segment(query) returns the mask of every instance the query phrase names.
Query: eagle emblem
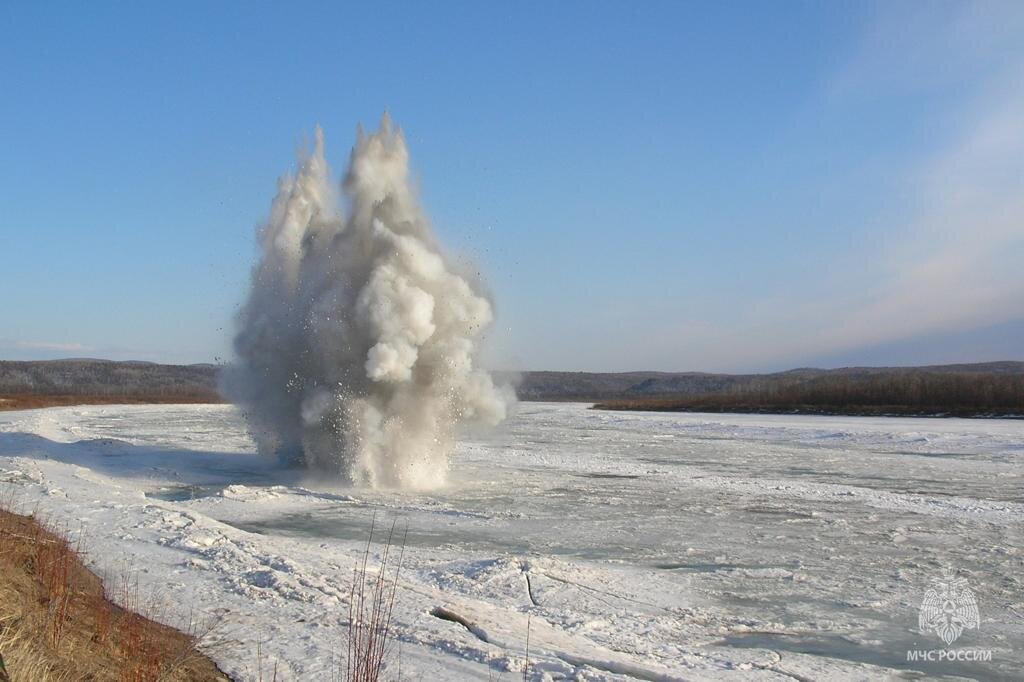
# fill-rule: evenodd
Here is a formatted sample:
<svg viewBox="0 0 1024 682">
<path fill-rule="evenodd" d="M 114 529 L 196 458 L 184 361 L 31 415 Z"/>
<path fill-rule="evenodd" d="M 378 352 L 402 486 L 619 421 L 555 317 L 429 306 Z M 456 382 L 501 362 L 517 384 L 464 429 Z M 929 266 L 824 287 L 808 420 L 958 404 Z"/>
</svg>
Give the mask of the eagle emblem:
<svg viewBox="0 0 1024 682">
<path fill-rule="evenodd" d="M 978 608 L 974 594 L 967 586 L 966 579 L 957 577 L 951 569 L 945 569 L 941 578 L 933 579 L 933 587 L 926 591 L 919 611 L 919 628 L 922 633 L 936 633 L 948 646 L 957 639 L 965 629 L 974 629 L 979 627 L 980 623 Z"/>
</svg>

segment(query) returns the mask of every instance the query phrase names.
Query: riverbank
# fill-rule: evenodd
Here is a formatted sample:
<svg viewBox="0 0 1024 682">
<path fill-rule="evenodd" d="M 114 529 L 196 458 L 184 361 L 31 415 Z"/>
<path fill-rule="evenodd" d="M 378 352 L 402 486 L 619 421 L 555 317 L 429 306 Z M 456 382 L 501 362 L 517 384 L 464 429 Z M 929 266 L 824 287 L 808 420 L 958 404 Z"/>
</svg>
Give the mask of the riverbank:
<svg viewBox="0 0 1024 682">
<path fill-rule="evenodd" d="M 824 405 L 789 404 L 770 405 L 758 404 L 727 404 L 684 398 L 652 398 L 599 401 L 592 406 L 595 410 L 703 413 L 740 414 L 878 417 L 970 418 L 983 419 L 1024 419 L 1024 413 L 1005 412 L 993 408 L 949 407 L 925 407 L 910 405 Z"/>
<path fill-rule="evenodd" d="M 117 581 L 123 593 L 117 596 L 121 606 L 110 599 L 100 579 L 83 565 L 79 557 L 84 550 L 82 538 L 71 541 L 65 531 L 46 529 L 34 516 L 25 516 L 0 509 L 0 566 L 5 574 L 0 589 L 0 680 L 42 682 L 67 679 L 208 681 L 229 679 L 195 647 L 199 628 L 195 623 L 188 634 L 146 618 L 137 612 L 143 607 L 134 577 L 128 572 Z"/>
<path fill-rule="evenodd" d="M 153 404 L 216 404 L 225 402 L 215 394 L 205 393 L 185 393 L 183 394 L 141 394 L 127 395 L 105 394 L 14 394 L 0 395 L 0 411 L 33 409 L 51 407 L 63 407 L 79 405 L 130 405 Z"/>
</svg>

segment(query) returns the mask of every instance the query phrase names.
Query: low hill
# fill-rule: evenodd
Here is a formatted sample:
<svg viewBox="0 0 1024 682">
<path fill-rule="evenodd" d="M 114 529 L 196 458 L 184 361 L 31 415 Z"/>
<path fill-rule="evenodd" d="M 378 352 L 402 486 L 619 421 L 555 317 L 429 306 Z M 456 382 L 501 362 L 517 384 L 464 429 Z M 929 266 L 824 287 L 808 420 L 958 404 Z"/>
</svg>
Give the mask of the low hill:
<svg viewBox="0 0 1024 682">
<path fill-rule="evenodd" d="M 695 372 L 642 372 L 608 373 L 542 371 L 524 372 L 518 375 L 517 392 L 522 400 L 599 400 L 615 398 L 627 398 L 687 396 L 727 393 L 769 386 L 838 378 L 853 380 L 866 377 L 922 375 L 1013 376 L 1024 375 L 1024 362 L 1012 361 L 911 367 L 855 367 L 832 369 L 802 368 L 767 374 L 722 374 Z"/>
<path fill-rule="evenodd" d="M 599 409 L 718 412 L 868 415 L 1024 416 L 1024 363 L 1015 362 L 988 363 L 907 368 L 846 368 L 831 370 L 803 369 L 774 374 L 746 377 L 718 390 L 660 395 L 632 395 L 600 401 L 594 406 Z"/>
<path fill-rule="evenodd" d="M 0 361 L 0 396 L 4 396 L 2 406 L 9 408 L 70 404 L 128 402 L 134 403 L 203 402 L 220 402 L 221 398 L 217 392 L 217 366 L 210 364 L 170 365 L 133 361 L 114 361 L 87 359 L 46 361 Z"/>
<path fill-rule="evenodd" d="M 1024 361 L 995 362 L 914 367 L 856 367 L 833 369 L 802 368 L 770 374 L 721 374 L 694 372 L 635 372 L 613 373 L 538 371 L 517 373 L 496 372 L 497 380 L 515 383 L 520 400 L 598 402 L 600 407 L 611 409 L 656 409 L 718 411 L 804 411 L 846 413 L 936 413 L 971 414 L 1012 412 L 1024 414 Z M 169 365 L 144 362 L 73 359 L 49 361 L 0 361 L 0 393 L 7 407 L 88 402 L 220 402 L 217 390 L 218 366 L 210 364 Z"/>
</svg>

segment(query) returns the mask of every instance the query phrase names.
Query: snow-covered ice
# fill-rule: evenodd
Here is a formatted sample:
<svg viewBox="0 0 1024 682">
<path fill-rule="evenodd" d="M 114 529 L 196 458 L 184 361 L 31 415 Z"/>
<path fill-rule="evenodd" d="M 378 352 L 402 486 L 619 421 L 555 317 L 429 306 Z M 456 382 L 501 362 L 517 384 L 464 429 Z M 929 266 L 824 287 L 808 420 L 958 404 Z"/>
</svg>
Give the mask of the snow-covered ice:
<svg viewBox="0 0 1024 682">
<path fill-rule="evenodd" d="M 408 541 L 396 602 L 396 641 L 390 671 L 415 680 L 518 679 L 525 664 L 528 628 L 531 678 L 540 679 L 882 679 L 915 675 L 1013 679 L 1024 666 L 1024 562 L 1022 552 L 1024 425 L 1022 421 L 623 413 L 588 410 L 586 405 L 526 403 L 494 433 L 464 435 L 455 452 L 449 486 L 429 493 L 386 492 L 339 487 L 259 458 L 238 413 L 230 406 L 92 406 L 0 413 L 0 495 L 84 536 L 91 565 L 112 579 L 127 562 L 138 570 L 142 591 L 164 600 L 163 618 L 173 621 L 193 613 L 220 618 L 209 652 L 229 674 L 254 679 L 257 644 L 281 679 L 327 680 L 345 652 L 348 584 L 374 514 L 378 523 L 408 525 Z M 937 635 L 918 632 L 918 610 L 924 593 L 947 566 L 960 572 L 977 598 L 982 624 L 962 635 L 951 648 L 990 650 L 992 661 L 907 661 L 907 650 L 947 649 Z"/>
</svg>

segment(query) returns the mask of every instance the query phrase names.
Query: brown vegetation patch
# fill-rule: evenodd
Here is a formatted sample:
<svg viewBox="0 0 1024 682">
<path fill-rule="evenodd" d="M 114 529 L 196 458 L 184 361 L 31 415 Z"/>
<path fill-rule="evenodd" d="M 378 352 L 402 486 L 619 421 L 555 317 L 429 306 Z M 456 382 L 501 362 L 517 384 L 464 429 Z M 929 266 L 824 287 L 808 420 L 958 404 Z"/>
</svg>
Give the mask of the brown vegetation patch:
<svg viewBox="0 0 1024 682">
<path fill-rule="evenodd" d="M 223 399 L 215 392 L 197 392 L 175 394 L 74 394 L 70 393 L 60 394 L 8 394 L 0 397 L 0 410 L 20 410 L 62 406 L 87 405 L 122 405 L 145 404 L 203 404 L 224 403 Z"/>
<path fill-rule="evenodd" d="M 734 390 L 706 394 L 657 397 L 634 397 L 603 401 L 594 405 L 595 409 L 628 410 L 851 415 L 883 415 L 985 417 L 1019 417 L 1024 415 L 1024 374 L 1003 375 L 988 373 L 930 373 L 918 371 L 893 371 L 887 374 L 859 376 L 826 376 L 807 379 L 797 375 L 789 377 L 768 377 Z"/>
<path fill-rule="evenodd" d="M 17 682 L 42 682 L 70 680 L 116 680 L 137 682 L 159 679 L 181 681 L 228 680 L 196 647 L 195 637 L 148 619 L 129 609 L 121 608 L 108 598 L 98 577 L 83 566 L 79 558 L 79 547 L 72 545 L 64 534 L 47 531 L 34 518 L 0 510 L 0 631 L 0 678 Z M 121 602 L 132 608 L 139 607 L 137 582 L 125 575 Z"/>
</svg>

